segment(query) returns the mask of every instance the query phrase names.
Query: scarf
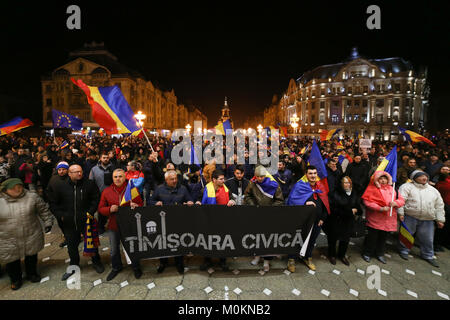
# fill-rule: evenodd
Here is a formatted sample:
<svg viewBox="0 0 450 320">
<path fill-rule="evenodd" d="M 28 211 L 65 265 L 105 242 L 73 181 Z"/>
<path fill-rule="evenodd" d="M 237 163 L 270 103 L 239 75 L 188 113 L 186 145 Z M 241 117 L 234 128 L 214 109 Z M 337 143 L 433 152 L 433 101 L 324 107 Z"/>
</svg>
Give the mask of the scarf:
<svg viewBox="0 0 450 320">
<path fill-rule="evenodd" d="M 99 245 L 99 239 L 97 227 L 97 222 L 95 218 L 88 213 L 86 213 L 87 216 L 85 233 L 84 240 L 84 248 L 83 255 L 86 256 L 93 256 L 97 253 L 97 249 Z"/>
<path fill-rule="evenodd" d="M 203 197 L 202 200 L 202 204 L 217 204 L 216 197 L 216 193 L 213 182 L 209 182 L 204 189 Z M 223 189 L 227 198 L 228 198 L 227 203 L 229 200 L 229 191 L 225 184 L 223 185 Z"/>
</svg>

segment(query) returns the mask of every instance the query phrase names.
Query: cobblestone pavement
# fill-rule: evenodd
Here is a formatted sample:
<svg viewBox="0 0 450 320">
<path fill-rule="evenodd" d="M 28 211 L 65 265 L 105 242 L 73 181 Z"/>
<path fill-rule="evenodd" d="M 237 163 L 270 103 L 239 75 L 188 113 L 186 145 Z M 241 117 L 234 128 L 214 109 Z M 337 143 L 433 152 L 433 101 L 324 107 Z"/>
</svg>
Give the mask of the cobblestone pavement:
<svg viewBox="0 0 450 320">
<path fill-rule="evenodd" d="M 250 265 L 250 258 L 228 258 L 231 272 L 223 272 L 219 267 L 212 273 L 199 271 L 199 266 L 203 259 L 199 257 L 185 257 L 185 264 L 187 269 L 184 275 L 179 275 L 172 263 L 163 274 L 156 274 L 157 260 L 142 260 L 143 277 L 136 279 L 129 265 L 113 281 L 107 282 L 106 277 L 110 271 L 109 240 L 102 236 L 100 250 L 106 271 L 98 275 L 89 264 L 90 259 L 81 257 L 81 289 L 68 289 L 65 281 L 60 280 L 68 264 L 67 248 L 58 248 L 62 238 L 59 228 L 55 225 L 52 232 L 45 236 L 47 246 L 38 255 L 38 268 L 43 280 L 48 277 L 47 281 L 36 283 L 25 282 L 21 289 L 16 291 L 11 291 L 9 279 L 5 274 L 0 279 L 0 299 L 7 300 L 11 299 L 32 300 L 50 299 L 77 300 L 107 299 L 128 300 L 263 300 L 326 300 L 330 299 L 361 300 L 438 300 L 449 299 L 450 291 L 450 251 L 438 253 L 436 258 L 441 268 L 434 268 L 418 256 L 420 250 L 414 246 L 409 262 L 400 258 L 394 245 L 389 240 L 387 247 L 387 264 L 383 265 L 375 259 L 369 264 L 362 260 L 360 253 L 362 239 L 352 239 L 348 251 L 350 266 L 346 266 L 338 260 L 334 267 L 326 258 L 326 237 L 322 233 L 319 237 L 313 259 L 317 269 L 313 275 L 302 262 L 297 262 L 297 271 L 289 274 L 286 269 L 286 258 L 272 260 L 271 269 L 266 275 L 261 272 L 262 264 L 255 266 Z M 369 290 L 367 286 L 367 269 L 368 265 L 378 265 L 381 269 L 381 290 Z M 100 279 L 100 284 L 93 283 Z M 80 254 L 83 247 L 80 243 Z"/>
</svg>

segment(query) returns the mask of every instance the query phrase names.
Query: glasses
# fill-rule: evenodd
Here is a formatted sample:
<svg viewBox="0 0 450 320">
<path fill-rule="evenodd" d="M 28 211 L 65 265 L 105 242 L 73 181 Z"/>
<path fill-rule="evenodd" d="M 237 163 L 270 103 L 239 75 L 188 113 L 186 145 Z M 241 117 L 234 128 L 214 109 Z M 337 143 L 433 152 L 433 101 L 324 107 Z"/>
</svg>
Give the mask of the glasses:
<svg viewBox="0 0 450 320">
<path fill-rule="evenodd" d="M 74 174 L 82 174 L 82 171 L 72 171 L 69 173 Z"/>
</svg>

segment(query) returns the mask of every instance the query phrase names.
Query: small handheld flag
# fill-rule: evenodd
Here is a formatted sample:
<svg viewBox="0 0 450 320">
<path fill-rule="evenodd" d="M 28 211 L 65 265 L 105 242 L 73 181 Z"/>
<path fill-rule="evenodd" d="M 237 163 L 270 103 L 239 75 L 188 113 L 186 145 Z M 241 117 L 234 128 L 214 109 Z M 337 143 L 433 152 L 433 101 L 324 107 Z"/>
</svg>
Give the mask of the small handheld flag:
<svg viewBox="0 0 450 320">
<path fill-rule="evenodd" d="M 393 182 L 396 182 L 397 178 L 397 146 L 394 146 L 394 147 L 391 151 L 386 157 L 380 164 L 377 168 L 376 171 L 384 171 L 390 174 Z"/>
<path fill-rule="evenodd" d="M 414 237 L 406 226 L 402 220 L 401 223 L 399 235 L 399 240 L 403 245 L 409 249 L 410 249 L 413 247 L 414 243 Z"/>
<path fill-rule="evenodd" d="M 128 183 L 128 184 L 121 202 L 120 205 L 121 206 L 122 206 L 130 202 L 133 202 L 136 198 L 140 197 L 140 194 L 137 187 L 134 184 L 132 178 Z"/>
</svg>

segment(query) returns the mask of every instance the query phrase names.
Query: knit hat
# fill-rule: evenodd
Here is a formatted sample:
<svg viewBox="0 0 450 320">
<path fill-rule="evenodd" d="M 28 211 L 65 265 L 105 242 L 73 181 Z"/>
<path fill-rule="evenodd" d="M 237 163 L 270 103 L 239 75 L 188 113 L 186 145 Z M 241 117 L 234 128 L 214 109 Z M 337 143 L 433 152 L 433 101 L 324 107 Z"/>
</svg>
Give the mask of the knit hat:
<svg viewBox="0 0 450 320">
<path fill-rule="evenodd" d="M 58 163 L 56 167 L 56 171 L 57 170 L 61 168 L 69 169 L 69 164 L 67 162 L 63 161 L 62 161 Z"/>
<path fill-rule="evenodd" d="M 258 166 L 255 170 L 255 176 L 266 176 L 267 172 L 267 171 L 264 166 L 260 166 L 262 165 Z"/>
<path fill-rule="evenodd" d="M 415 180 L 417 178 L 421 176 L 426 175 L 429 180 L 429 175 L 425 172 L 421 170 L 416 170 L 411 173 L 410 178 L 411 180 Z"/>
<path fill-rule="evenodd" d="M 7 190 L 12 188 L 16 185 L 19 184 L 23 185 L 23 181 L 17 178 L 10 178 L 1 183 L 0 187 L 0 191 Z"/>
</svg>

